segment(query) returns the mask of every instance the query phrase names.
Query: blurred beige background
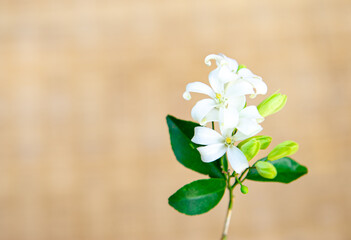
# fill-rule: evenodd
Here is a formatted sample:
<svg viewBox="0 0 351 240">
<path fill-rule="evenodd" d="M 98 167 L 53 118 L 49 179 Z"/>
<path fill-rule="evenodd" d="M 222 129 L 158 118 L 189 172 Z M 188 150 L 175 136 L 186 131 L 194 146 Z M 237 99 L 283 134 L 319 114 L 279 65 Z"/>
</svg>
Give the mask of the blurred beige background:
<svg viewBox="0 0 351 240">
<path fill-rule="evenodd" d="M 351 124 L 351 2 L 347 0 L 302 0 L 280 1 L 276 0 L 214 1 L 205 0 L 155 1 L 122 0 L 78 1 L 20 1 L 0 0 L 0 240 L 100 240 L 125 239 L 210 240 L 219 238 L 225 216 L 227 197 L 213 210 L 205 215 L 190 217 L 178 213 L 167 204 L 167 198 L 183 185 L 202 176 L 183 167 L 177 162 L 171 150 L 165 118 L 168 113 L 184 119 L 191 119 L 190 111 L 196 100 L 186 102 L 181 98 L 186 84 L 193 81 L 207 82 L 207 75 L 214 68 L 205 66 L 203 59 L 208 54 L 222 52 L 250 68 L 264 79 L 269 87 L 269 94 L 279 89 L 289 97 L 287 106 L 280 113 L 266 119 L 263 133 L 273 136 L 273 145 L 288 139 L 300 142 L 300 151 L 294 156 L 299 162 L 309 167 L 310 174 L 289 185 L 248 182 L 249 195 L 237 193 L 229 239 L 254 240 L 311 240 L 351 240 L 350 144 Z M 256 103 L 265 97 L 259 96 Z"/>
</svg>

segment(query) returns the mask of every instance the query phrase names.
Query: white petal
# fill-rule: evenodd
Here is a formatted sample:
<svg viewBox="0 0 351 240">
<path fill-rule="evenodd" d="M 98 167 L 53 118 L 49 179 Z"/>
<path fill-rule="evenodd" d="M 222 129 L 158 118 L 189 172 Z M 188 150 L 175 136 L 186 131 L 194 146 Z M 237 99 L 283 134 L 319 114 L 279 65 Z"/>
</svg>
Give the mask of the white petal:
<svg viewBox="0 0 351 240">
<path fill-rule="evenodd" d="M 193 92 L 205 94 L 213 98 L 215 98 L 215 94 L 211 88 L 207 85 L 201 82 L 195 82 L 187 84 L 186 89 L 186 90 L 183 95 L 183 96 L 186 100 L 190 100 L 191 98 L 190 92 Z"/>
<path fill-rule="evenodd" d="M 190 140 L 193 142 L 197 144 L 206 145 L 220 143 L 224 144 L 224 138 L 217 132 L 216 131 L 206 127 L 195 127 L 195 132 L 194 137 Z"/>
<path fill-rule="evenodd" d="M 209 54 L 205 59 L 205 64 L 209 66 L 211 66 L 211 60 L 215 60 L 217 65 L 223 67 L 221 66 L 227 65 L 231 72 L 236 72 L 238 68 L 238 65 L 237 61 L 228 57 L 223 54 Z"/>
<path fill-rule="evenodd" d="M 228 107 L 236 109 L 237 111 L 241 111 L 245 106 L 246 102 L 246 100 L 245 96 L 241 96 L 239 97 L 229 97 L 228 100 Z"/>
<path fill-rule="evenodd" d="M 240 174 L 241 173 L 247 168 L 249 167 L 249 164 L 245 156 L 241 150 L 234 146 L 228 148 L 227 153 L 228 160 L 230 163 L 230 164 L 236 173 Z"/>
<path fill-rule="evenodd" d="M 191 111 L 191 115 L 194 120 L 200 123 L 204 120 L 203 119 L 216 105 L 215 101 L 212 99 L 205 99 L 198 101 L 192 109 Z"/>
<path fill-rule="evenodd" d="M 223 57 L 219 55 L 215 54 L 211 54 L 205 57 L 205 64 L 209 66 L 211 66 L 211 60 L 215 60 L 217 65 L 220 65 L 220 63 L 223 59 Z"/>
<path fill-rule="evenodd" d="M 261 120 L 264 119 L 259 113 L 256 106 L 247 106 L 247 107 L 240 111 L 240 118 L 244 118 L 257 119 Z"/>
<path fill-rule="evenodd" d="M 219 120 L 219 110 L 218 108 L 214 108 L 205 116 L 206 120 L 205 118 L 206 122 L 205 120 L 206 123 L 205 124 L 209 122 L 218 122 Z"/>
<path fill-rule="evenodd" d="M 252 73 L 249 69 L 245 68 L 243 68 L 238 71 L 238 75 L 243 79 L 250 83 L 254 88 L 255 89 L 255 93 L 254 96 L 257 94 L 266 94 L 267 92 L 267 86 L 262 80 L 262 78 Z"/>
<path fill-rule="evenodd" d="M 200 152 L 201 157 L 201 160 L 204 162 L 211 162 L 216 160 L 224 155 L 227 150 L 227 148 L 224 143 L 217 143 L 219 144 L 214 144 L 203 147 L 200 147 L 196 149 Z"/>
<path fill-rule="evenodd" d="M 220 79 L 219 74 L 220 69 L 218 68 L 216 68 L 216 69 L 210 72 L 209 77 L 209 81 L 211 86 L 215 93 L 218 93 L 223 94 L 224 92 L 224 85 L 225 83 Z"/>
<path fill-rule="evenodd" d="M 235 97 L 240 96 L 251 94 L 255 94 L 254 88 L 253 88 L 252 84 L 246 81 L 240 79 L 236 81 L 228 83 L 228 84 L 225 91 L 226 91 L 226 96 L 231 96 Z"/>
<path fill-rule="evenodd" d="M 237 77 L 236 73 L 232 70 L 228 64 L 226 64 L 219 67 L 218 76 L 218 77 L 222 82 L 226 83 L 237 79 Z"/>
<path fill-rule="evenodd" d="M 255 135 L 246 135 L 239 131 L 238 130 L 235 134 L 233 139 L 235 140 L 233 141 L 241 141 L 253 136 Z"/>
<path fill-rule="evenodd" d="M 255 89 L 255 93 L 258 94 L 266 94 L 267 92 L 267 85 L 259 78 L 248 78 L 247 81 L 251 83 Z"/>
<path fill-rule="evenodd" d="M 236 126 L 238 125 L 239 119 L 239 112 L 234 108 L 221 108 L 220 111 L 220 129 L 223 136 L 231 136 L 231 134 Z"/>
<path fill-rule="evenodd" d="M 256 134 L 262 130 L 263 128 L 259 125 L 255 119 L 240 119 L 240 121 L 237 127 L 238 130 L 242 133 L 248 136 L 252 136 Z"/>
<path fill-rule="evenodd" d="M 233 139 L 235 140 L 233 141 L 241 141 L 251 137 L 259 133 L 263 128 L 261 127 L 257 129 L 257 131 L 250 133 L 252 134 L 247 135 L 243 133 L 239 130 L 236 132 Z"/>
<path fill-rule="evenodd" d="M 238 75 L 242 77 L 243 78 L 254 77 L 258 77 L 258 76 L 252 73 L 251 70 L 250 70 L 247 68 L 242 68 L 238 71 Z"/>
<path fill-rule="evenodd" d="M 223 61 L 227 62 L 228 64 L 228 66 L 232 72 L 236 73 L 238 68 L 238 64 L 237 61 L 228 57 L 223 54 L 219 54 L 223 57 Z"/>
<path fill-rule="evenodd" d="M 236 73 L 238 66 L 237 62 L 233 59 L 231 59 L 227 57 L 223 54 L 216 55 L 214 54 L 210 54 L 212 55 L 208 55 L 205 59 L 205 63 L 210 66 L 211 64 L 210 60 L 214 59 L 215 61 L 216 59 L 217 68 L 209 74 L 214 78 L 218 79 L 225 83 L 236 79 Z"/>
<path fill-rule="evenodd" d="M 258 124 L 258 122 L 262 122 L 264 119 L 259 113 L 256 106 L 249 106 L 240 111 L 239 116 L 239 123 L 237 127 L 238 130 L 245 135 L 252 135 L 261 131 L 262 127 Z"/>
<path fill-rule="evenodd" d="M 232 137 L 234 129 L 235 128 L 227 128 L 223 127 L 219 130 L 221 130 L 221 133 L 223 137 Z"/>
</svg>

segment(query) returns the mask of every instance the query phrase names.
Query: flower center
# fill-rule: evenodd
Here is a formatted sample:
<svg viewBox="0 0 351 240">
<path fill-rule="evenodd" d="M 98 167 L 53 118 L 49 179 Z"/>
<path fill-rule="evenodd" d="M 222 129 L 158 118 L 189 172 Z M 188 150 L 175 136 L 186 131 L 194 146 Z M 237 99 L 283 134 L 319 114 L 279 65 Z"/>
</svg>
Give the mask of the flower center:
<svg viewBox="0 0 351 240">
<path fill-rule="evenodd" d="M 215 99 L 217 103 L 217 108 L 222 107 L 227 107 L 227 98 L 226 98 L 219 93 L 216 93 L 216 97 L 215 98 L 217 99 Z"/>
<path fill-rule="evenodd" d="M 230 137 L 226 137 L 225 142 L 226 145 L 228 146 L 232 144 L 232 139 Z"/>
</svg>

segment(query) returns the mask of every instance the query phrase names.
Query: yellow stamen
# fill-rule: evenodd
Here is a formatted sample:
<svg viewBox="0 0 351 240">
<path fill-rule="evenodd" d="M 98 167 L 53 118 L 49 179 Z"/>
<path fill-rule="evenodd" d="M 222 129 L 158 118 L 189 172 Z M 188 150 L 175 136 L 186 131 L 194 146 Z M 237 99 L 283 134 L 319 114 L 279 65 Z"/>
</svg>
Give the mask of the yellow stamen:
<svg viewBox="0 0 351 240">
<path fill-rule="evenodd" d="M 217 99 L 221 99 L 222 98 L 221 94 L 217 93 L 216 96 Z"/>
<path fill-rule="evenodd" d="M 229 137 L 228 136 L 225 140 L 226 144 L 231 144 L 232 142 L 231 138 Z"/>
</svg>

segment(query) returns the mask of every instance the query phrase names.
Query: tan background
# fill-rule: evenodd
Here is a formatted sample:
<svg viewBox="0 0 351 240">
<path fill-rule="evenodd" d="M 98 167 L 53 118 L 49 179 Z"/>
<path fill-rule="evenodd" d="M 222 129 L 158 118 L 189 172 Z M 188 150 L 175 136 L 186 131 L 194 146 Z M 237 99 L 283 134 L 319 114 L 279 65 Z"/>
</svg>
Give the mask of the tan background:
<svg viewBox="0 0 351 240">
<path fill-rule="evenodd" d="M 266 119 L 263 133 L 274 137 L 273 145 L 291 138 L 302 145 L 294 158 L 309 167 L 309 175 L 289 185 L 249 183 L 250 193 L 245 196 L 237 192 L 229 239 L 254 240 L 311 240 L 351 240 L 350 144 L 351 122 L 351 2 L 347 0 L 279 0 L 211 1 L 205 0 L 155 1 L 114 1 L 110 0 L 86 1 L 20 1 L 0 0 L 0 240 L 36 240 L 189 239 L 219 239 L 224 219 L 227 198 L 214 210 L 202 216 L 190 217 L 178 213 L 167 205 L 167 198 L 181 186 L 202 176 L 183 168 L 175 159 L 171 151 L 165 119 L 167 113 L 190 120 L 190 111 L 196 100 L 186 102 L 181 97 L 187 83 L 194 81 L 207 82 L 207 75 L 211 69 L 202 61 L 207 54 L 222 52 L 244 64 L 263 77 L 272 93 L 279 89 L 290 97 L 287 106 L 281 113 Z"/>
</svg>

